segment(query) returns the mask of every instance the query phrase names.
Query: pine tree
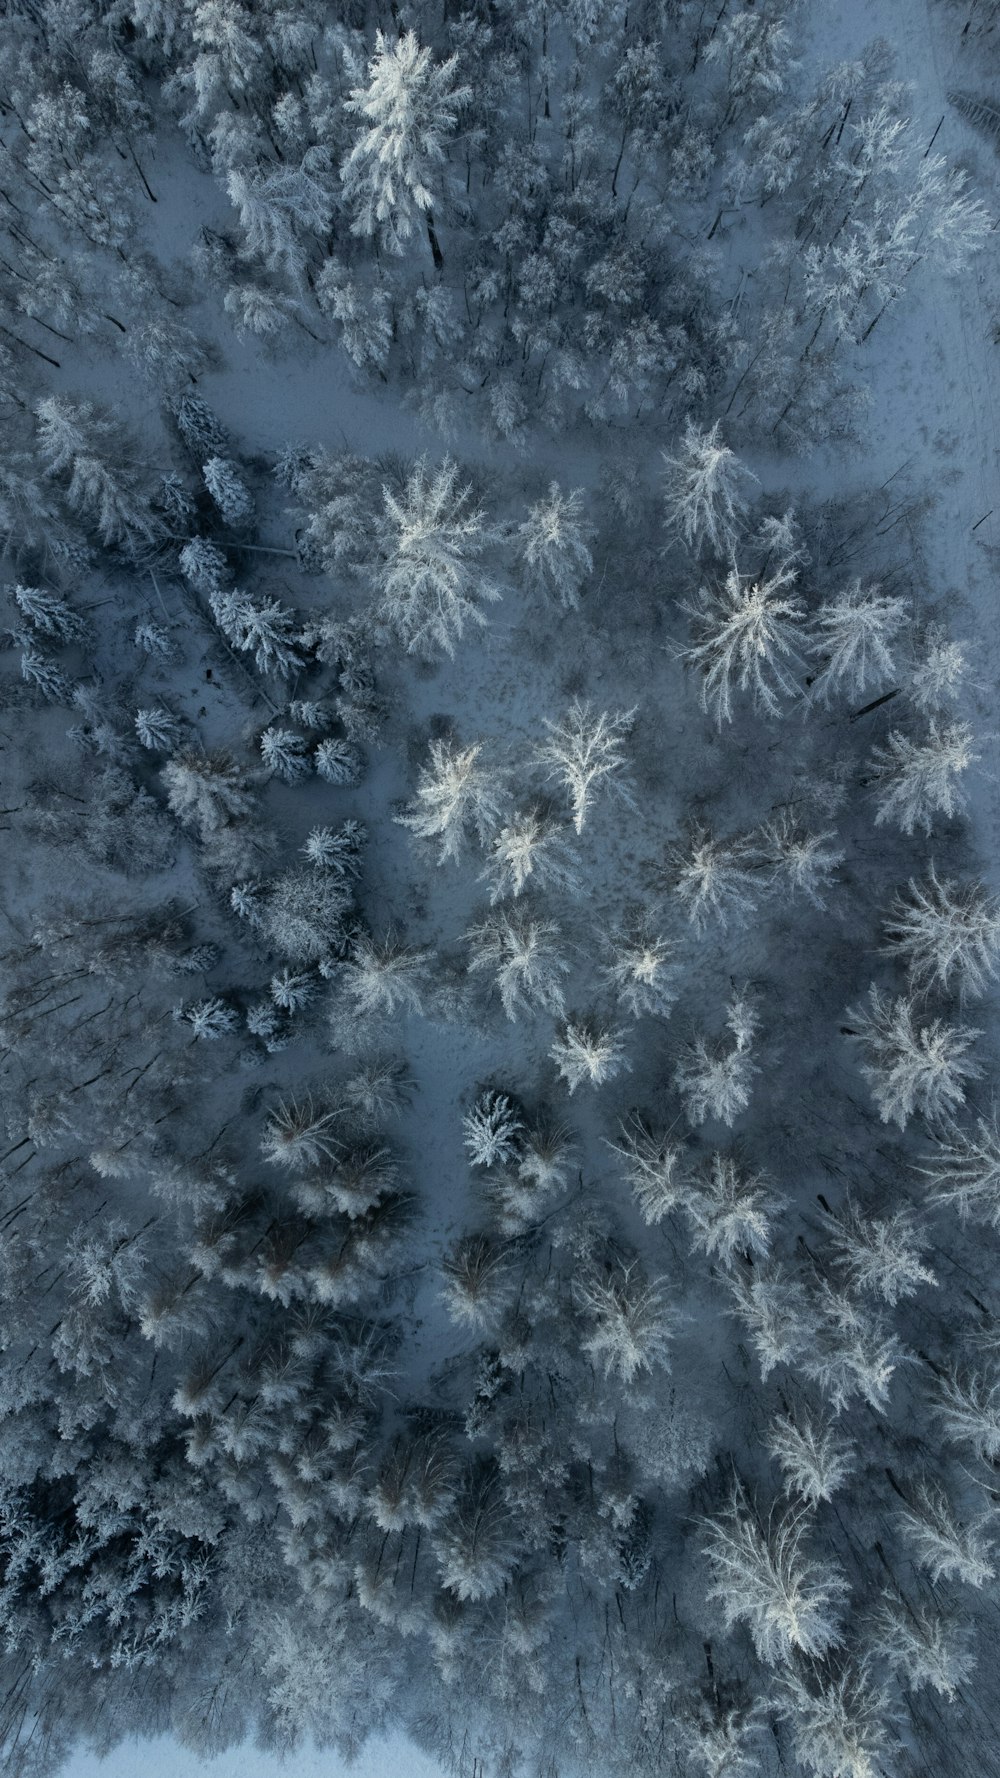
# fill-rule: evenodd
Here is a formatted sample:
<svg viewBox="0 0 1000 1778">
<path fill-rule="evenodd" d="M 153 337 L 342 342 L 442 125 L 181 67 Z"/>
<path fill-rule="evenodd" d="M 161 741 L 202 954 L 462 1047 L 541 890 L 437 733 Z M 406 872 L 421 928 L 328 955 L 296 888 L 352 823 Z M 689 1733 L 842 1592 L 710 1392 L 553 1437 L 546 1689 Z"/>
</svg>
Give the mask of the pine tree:
<svg viewBox="0 0 1000 1778">
<path fill-rule="evenodd" d="M 254 799 L 247 787 L 245 776 L 230 757 L 223 752 L 205 753 L 189 748 L 180 751 L 163 767 L 161 775 L 167 792 L 168 806 L 182 822 L 195 827 L 203 839 L 226 824 L 246 817 L 254 809 Z"/>
<path fill-rule="evenodd" d="M 226 523 L 235 528 L 243 528 L 252 521 L 254 514 L 254 501 L 249 489 L 232 461 L 220 456 L 212 456 L 203 466 L 202 472 L 205 484 L 212 499 Z"/>
<path fill-rule="evenodd" d="M 305 738 L 296 732 L 272 724 L 261 736 L 260 747 L 265 767 L 271 773 L 289 783 L 301 782 L 310 773 L 311 763 L 306 752 Z"/>
<path fill-rule="evenodd" d="M 724 1266 L 731 1268 L 738 1254 L 747 1254 L 755 1260 L 767 1257 L 771 1246 L 772 1223 L 783 1204 L 762 1176 L 744 1174 L 733 1157 L 715 1153 L 693 1177 L 685 1208 L 693 1226 L 695 1245 L 702 1247 L 710 1258 L 718 1258 Z"/>
<path fill-rule="evenodd" d="M 814 1778 L 880 1778 L 887 1769 L 888 1740 L 887 1725 L 891 1718 L 889 1700 L 873 1683 L 863 1665 L 819 1675 L 811 1686 L 800 1673 L 787 1673 L 784 1684 L 787 1701 L 782 1712 L 791 1724 L 795 1756 Z"/>
<path fill-rule="evenodd" d="M 491 1167 L 498 1163 L 506 1165 L 517 1159 L 524 1124 L 509 1096 L 494 1089 L 487 1089 L 479 1095 L 471 1111 L 463 1120 L 464 1143 L 472 1166 Z"/>
<path fill-rule="evenodd" d="M 181 731 L 181 725 L 173 715 L 161 707 L 137 709 L 135 720 L 136 735 L 143 747 L 153 751 L 169 752 L 175 746 Z"/>
<path fill-rule="evenodd" d="M 981 1220 L 991 1227 L 1000 1230 L 1000 1127 L 995 1112 L 990 1118 L 978 1117 L 972 1132 L 947 1119 L 941 1127 L 938 1145 L 918 1169 L 929 1180 L 931 1197 L 938 1203 L 955 1207 L 962 1221 Z"/>
<path fill-rule="evenodd" d="M 831 1425 L 821 1419 L 815 1419 L 807 1412 L 801 1411 L 794 1418 L 790 1413 L 777 1417 L 771 1424 L 768 1440 L 768 1453 L 780 1466 L 785 1476 L 788 1491 L 793 1492 L 811 1507 L 832 1499 L 854 1468 L 852 1446 L 835 1433 Z"/>
<path fill-rule="evenodd" d="M 991 1558 L 992 1552 L 984 1534 L 995 1522 L 995 1508 L 991 1506 L 973 1520 L 965 1523 L 960 1520 L 944 1486 L 936 1480 L 923 1479 L 912 1489 L 912 1502 L 899 1509 L 897 1516 L 900 1530 L 918 1565 L 925 1569 L 934 1583 L 944 1578 L 952 1578 L 978 1588 L 994 1577 L 996 1571 Z"/>
<path fill-rule="evenodd" d="M 339 785 L 351 785 L 358 782 L 363 772 L 363 760 L 356 747 L 344 740 L 334 737 L 328 737 L 319 743 L 314 756 L 314 763 L 317 774 L 328 782 Z"/>
<path fill-rule="evenodd" d="M 834 599 L 821 604 L 813 620 L 813 638 L 809 650 L 823 663 L 811 687 L 811 695 L 826 704 L 833 695 L 845 695 L 855 700 L 887 683 L 897 669 L 891 646 L 910 615 L 907 600 L 883 594 L 877 585 L 866 587 L 856 578 Z"/>
<path fill-rule="evenodd" d="M 577 1307 L 591 1329 L 581 1345 L 608 1378 L 613 1377 L 629 1388 L 640 1373 L 658 1368 L 669 1368 L 669 1353 L 676 1317 L 669 1303 L 665 1279 L 647 1281 L 637 1260 L 628 1262 L 618 1261 L 603 1274 L 578 1278 L 573 1289 Z"/>
<path fill-rule="evenodd" d="M 844 1271 L 848 1286 L 852 1291 L 869 1292 L 881 1298 L 891 1307 L 913 1295 L 922 1284 L 934 1285 L 938 1281 L 921 1261 L 921 1249 L 927 1245 L 926 1235 L 922 1242 L 913 1212 L 904 1206 L 884 1217 L 865 1216 L 849 1198 L 837 1214 L 824 1214 L 824 1221 Z"/>
<path fill-rule="evenodd" d="M 750 1102 L 752 1078 L 760 1071 L 750 1052 L 758 1021 L 756 1014 L 744 998 L 736 997 L 727 1009 L 726 1024 L 734 1039 L 730 1047 L 722 1043 L 710 1046 L 708 1040 L 701 1036 L 693 1038 L 681 1052 L 673 1076 L 674 1082 L 683 1097 L 689 1121 L 697 1126 L 710 1116 L 731 1125 Z"/>
<path fill-rule="evenodd" d="M 717 840 L 701 823 L 696 823 L 683 843 L 672 845 L 667 853 L 667 880 L 697 931 L 703 931 L 710 917 L 715 918 L 724 929 L 731 920 L 741 925 L 754 910 L 760 886 L 758 846 L 750 835 Z"/>
<path fill-rule="evenodd" d="M 195 537 L 188 540 L 179 553 L 179 564 L 182 574 L 196 590 L 207 596 L 222 592 L 232 577 L 226 556 L 218 546 L 205 538 Z"/>
<path fill-rule="evenodd" d="M 510 1299 L 511 1281 L 507 1250 L 484 1233 L 463 1236 L 445 1255 L 442 1265 L 442 1294 L 448 1314 L 457 1324 L 481 1332 L 493 1332 Z"/>
<path fill-rule="evenodd" d="M 621 1005 L 635 1018 L 650 1015 L 668 1018 L 677 997 L 674 946 L 655 932 L 648 915 L 639 909 L 607 936 L 604 947 L 610 961 L 602 968 L 601 975 Z"/>
<path fill-rule="evenodd" d="M 494 904 L 508 894 L 518 898 L 530 880 L 540 889 L 575 890 L 578 880 L 572 852 L 557 823 L 539 807 L 514 815 L 493 832 L 488 849 L 488 862 L 483 876 L 492 886 L 491 900 Z"/>
<path fill-rule="evenodd" d="M 649 1129 L 636 1114 L 620 1126 L 620 1142 L 607 1144 L 620 1161 L 622 1173 L 632 1192 L 644 1221 L 649 1225 L 655 1225 L 686 1200 L 688 1180 L 684 1165 L 684 1151 L 680 1144 L 671 1143 L 668 1133 L 658 1133 Z"/>
<path fill-rule="evenodd" d="M 428 958 L 426 952 L 408 948 L 390 933 L 380 944 L 364 934 L 355 941 L 350 958 L 343 967 L 341 977 L 357 1017 L 362 1018 L 374 1015 L 421 1014 L 428 985 Z"/>
<path fill-rule="evenodd" d="M 339 169 L 345 196 L 354 213 L 352 232 L 361 237 L 376 236 L 391 253 L 402 254 L 420 217 L 425 221 L 436 264 L 442 262 L 433 227 L 432 208 L 446 158 L 446 145 L 471 94 L 469 88 L 455 85 L 457 55 L 435 66 L 430 49 L 420 47 L 412 28 L 392 42 L 378 30 L 366 87 L 355 86 L 345 102 L 345 109 L 363 121 L 363 131 Z"/>
<path fill-rule="evenodd" d="M 835 872 L 844 859 L 844 852 L 829 845 L 838 836 L 830 829 L 815 834 L 802 826 L 786 811 L 760 828 L 756 841 L 761 861 L 772 869 L 771 887 L 784 889 L 794 894 L 802 894 L 816 909 L 825 909 L 824 891 L 832 886 Z"/>
<path fill-rule="evenodd" d="M 59 596 L 45 589 L 15 585 L 11 591 L 12 598 L 23 616 L 38 636 L 55 643 L 64 645 L 84 640 L 88 634 L 88 627 L 83 619 Z"/>
</svg>

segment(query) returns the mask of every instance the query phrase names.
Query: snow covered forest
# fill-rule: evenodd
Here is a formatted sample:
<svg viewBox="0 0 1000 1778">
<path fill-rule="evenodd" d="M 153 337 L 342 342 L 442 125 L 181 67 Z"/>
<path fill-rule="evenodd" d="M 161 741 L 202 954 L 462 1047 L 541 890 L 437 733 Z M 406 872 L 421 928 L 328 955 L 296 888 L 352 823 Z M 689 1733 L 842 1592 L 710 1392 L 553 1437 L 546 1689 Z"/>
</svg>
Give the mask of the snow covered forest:
<svg viewBox="0 0 1000 1778">
<path fill-rule="evenodd" d="M 311 1740 L 349 1757 L 371 1736 L 401 1730 L 457 1778 L 953 1778 L 1000 1773 L 1000 749 L 998 739 L 1000 0 L 7 0 L 0 31 L 0 1758 L 11 1778 L 55 1775 L 74 1750 L 164 1733 L 197 1755 L 252 1741 L 279 1754 Z"/>
</svg>

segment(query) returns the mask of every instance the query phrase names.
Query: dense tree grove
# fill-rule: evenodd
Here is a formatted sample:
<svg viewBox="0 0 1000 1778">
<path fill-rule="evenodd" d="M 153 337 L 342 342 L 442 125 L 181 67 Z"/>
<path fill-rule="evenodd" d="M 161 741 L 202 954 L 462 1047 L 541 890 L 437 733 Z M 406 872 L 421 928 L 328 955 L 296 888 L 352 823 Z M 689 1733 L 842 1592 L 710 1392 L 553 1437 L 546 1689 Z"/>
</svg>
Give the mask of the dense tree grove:
<svg viewBox="0 0 1000 1778">
<path fill-rule="evenodd" d="M 883 37 L 837 61 L 799 0 L 287 0 L 22 0 L 0 21 L 0 474 L 3 912 L 0 1030 L 0 1749 L 11 1778 L 46 1778 L 76 1748 L 165 1732 L 193 1751 L 320 1742 L 352 1755 L 373 1732 L 399 1726 L 458 1778 L 634 1778 L 645 1773 L 883 1778 L 993 1768 L 1000 1731 L 1000 1127 L 994 1102 L 1000 887 L 989 853 L 996 738 L 980 720 L 981 638 L 929 569 L 931 531 L 950 521 L 909 437 L 883 485 L 853 475 L 875 363 L 907 316 L 966 287 L 996 250 L 989 154 L 999 141 L 1000 10 L 985 0 L 939 0 L 928 24 L 967 71 L 949 98 L 963 165 L 925 129 Z"/>
</svg>

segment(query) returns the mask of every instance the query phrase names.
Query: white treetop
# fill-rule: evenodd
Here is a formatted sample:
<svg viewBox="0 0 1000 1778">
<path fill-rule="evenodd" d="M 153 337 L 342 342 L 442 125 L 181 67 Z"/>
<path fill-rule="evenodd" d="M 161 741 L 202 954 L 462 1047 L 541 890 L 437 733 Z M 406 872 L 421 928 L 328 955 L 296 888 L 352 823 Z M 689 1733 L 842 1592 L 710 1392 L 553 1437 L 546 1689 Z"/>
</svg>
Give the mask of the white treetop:
<svg viewBox="0 0 1000 1778">
<path fill-rule="evenodd" d="M 413 806 L 397 819 L 420 838 L 440 839 L 439 863 L 459 859 L 468 829 L 473 829 L 481 845 L 485 846 L 501 822 L 504 802 L 503 787 L 498 777 L 481 763 L 482 748 L 479 744 L 463 749 L 448 741 L 432 740 L 430 744 L 431 763 L 421 771 Z"/>
<path fill-rule="evenodd" d="M 420 46 L 412 29 L 393 40 L 378 30 L 366 86 L 354 87 L 344 105 L 365 127 L 340 169 L 345 195 L 354 212 L 353 234 L 377 237 L 393 253 L 401 254 L 420 217 L 428 217 L 441 185 L 441 170 L 446 158 L 446 144 L 455 129 L 461 109 L 471 97 L 470 88 L 456 85 L 457 55 L 436 66 L 430 50 Z"/>
<path fill-rule="evenodd" d="M 743 488 L 756 479 L 721 439 L 721 422 L 717 421 L 710 429 L 702 429 L 689 416 L 677 455 L 663 452 L 664 474 L 664 515 L 667 528 L 680 534 L 690 549 L 699 554 L 706 546 L 719 556 L 731 556 L 747 506 Z"/>
<path fill-rule="evenodd" d="M 958 779 L 980 756 L 973 751 L 973 735 L 967 724 L 957 723 L 942 728 L 932 719 L 924 739 L 916 742 L 898 731 L 891 732 L 885 745 L 875 749 L 872 755 L 873 776 L 879 790 L 876 826 L 891 822 L 910 836 L 918 826 L 929 835 L 934 814 L 950 818 L 965 805 L 965 796 Z"/>
<path fill-rule="evenodd" d="M 891 999 L 874 985 L 870 988 L 868 1008 L 848 1012 L 854 1028 L 851 1034 L 863 1043 L 866 1059 L 861 1070 L 870 1083 L 883 1122 L 895 1121 L 902 1128 L 917 1110 L 929 1119 L 946 1116 L 965 1100 L 965 1080 L 980 1078 L 982 1070 L 965 1054 L 980 1033 L 972 1028 L 946 1025 L 937 1017 L 921 1022 L 919 1008 L 906 996 Z"/>
<path fill-rule="evenodd" d="M 409 652 L 430 655 L 438 647 L 451 657 L 467 623 L 483 626 L 486 620 L 481 605 L 498 599 L 501 591 L 477 563 L 491 539 L 481 510 L 470 505 L 470 489 L 458 487 L 458 466 L 447 457 L 433 475 L 423 459 L 415 465 L 401 498 L 387 487 L 383 488 L 382 559 L 376 569 L 383 619 Z"/>
<path fill-rule="evenodd" d="M 788 590 L 796 583 L 797 571 L 791 561 L 777 565 L 765 579 L 747 579 L 733 566 L 722 585 L 704 585 L 694 601 L 682 606 L 692 620 L 694 640 L 682 655 L 701 676 L 701 706 L 721 725 L 733 719 L 732 697 L 735 690 L 748 695 L 756 708 L 771 716 L 781 715 L 781 698 L 795 696 L 799 689 L 795 674 L 801 670 L 804 608 L 800 598 Z"/>
<path fill-rule="evenodd" d="M 527 580 L 531 589 L 547 596 L 567 610 L 578 607 L 580 586 L 593 570 L 593 558 L 587 543 L 592 529 L 583 518 L 583 494 L 579 489 L 564 495 L 557 482 L 552 482 L 546 499 L 532 506 L 517 535 Z"/>
<path fill-rule="evenodd" d="M 575 831 L 580 834 L 599 790 L 610 792 L 634 808 L 631 790 L 624 775 L 625 759 L 623 741 L 631 729 L 637 710 L 611 714 L 604 712 L 595 715 L 588 703 L 575 698 L 565 716 L 558 723 L 545 719 L 550 738 L 539 751 L 539 760 L 549 768 L 549 775 L 562 783 L 570 798 Z"/>
</svg>

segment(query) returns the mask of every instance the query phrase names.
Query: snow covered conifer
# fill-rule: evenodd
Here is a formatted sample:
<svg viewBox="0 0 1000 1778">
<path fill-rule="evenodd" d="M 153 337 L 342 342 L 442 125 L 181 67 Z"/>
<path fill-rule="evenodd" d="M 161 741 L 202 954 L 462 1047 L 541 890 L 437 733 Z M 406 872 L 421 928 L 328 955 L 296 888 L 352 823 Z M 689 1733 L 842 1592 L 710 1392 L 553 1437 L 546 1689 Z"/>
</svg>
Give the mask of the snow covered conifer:
<svg viewBox="0 0 1000 1778">
<path fill-rule="evenodd" d="M 472 1166 L 491 1167 L 498 1163 L 507 1164 L 516 1159 L 524 1126 L 508 1094 L 489 1088 L 479 1095 L 471 1111 L 463 1120 L 464 1143 Z"/>
<path fill-rule="evenodd" d="M 203 464 L 214 458 L 225 458 L 230 447 L 230 440 L 225 428 L 214 412 L 200 395 L 191 391 L 183 395 L 172 408 L 173 415 L 177 429 L 184 443 L 197 463 Z"/>
<path fill-rule="evenodd" d="M 247 787 L 245 777 L 230 756 L 224 752 L 204 753 L 192 748 L 180 750 L 163 768 L 162 776 L 170 809 L 181 821 L 198 829 L 202 838 L 230 822 L 246 817 L 254 809 L 254 799 Z"/>
<path fill-rule="evenodd" d="M 813 619 L 813 638 L 809 651 L 822 662 L 810 689 L 813 697 L 826 704 L 834 694 L 856 699 L 883 686 L 897 670 L 891 645 L 909 617 L 909 605 L 906 599 L 883 594 L 877 585 L 865 586 L 856 578 L 837 597 L 822 604 Z"/>
<path fill-rule="evenodd" d="M 408 651 L 430 658 L 437 647 L 451 657 L 467 623 L 485 625 L 482 603 L 499 600 L 500 590 L 478 561 L 493 538 L 480 509 L 470 505 L 470 489 L 458 486 L 458 466 L 447 457 L 433 474 L 423 458 L 413 468 L 401 497 L 383 487 L 384 514 L 381 527 L 382 554 L 375 570 L 384 621 Z"/>
<path fill-rule="evenodd" d="M 420 46 L 412 29 L 393 40 L 376 31 L 375 52 L 367 68 L 368 85 L 353 88 L 344 108 L 362 121 L 363 130 L 339 170 L 346 198 L 354 213 L 352 232 L 363 237 L 376 236 L 391 253 L 401 254 L 419 219 L 425 220 L 436 264 L 442 260 L 433 227 L 432 209 L 436 193 L 441 190 L 447 143 L 457 124 L 459 113 L 472 95 L 467 87 L 456 85 L 457 55 L 436 65 L 430 50 Z"/>
<path fill-rule="evenodd" d="M 311 772 L 311 763 L 306 752 L 305 737 L 293 731 L 272 724 L 261 736 L 260 747 L 265 767 L 271 773 L 289 783 L 299 782 Z"/>
<path fill-rule="evenodd" d="M 442 1266 L 442 1293 L 448 1314 L 457 1324 L 479 1331 L 493 1330 L 510 1299 L 511 1279 L 507 1250 L 485 1234 L 471 1234 L 462 1237 L 446 1254 Z"/>
<path fill-rule="evenodd" d="M 631 731 L 636 711 L 594 714 L 588 703 L 575 698 L 565 716 L 558 723 L 545 719 L 550 738 L 539 751 L 539 759 L 548 769 L 548 775 L 561 783 L 569 796 L 576 834 L 581 834 L 592 805 L 599 791 L 611 792 L 633 809 L 635 805 L 625 773 L 624 739 Z"/>
<path fill-rule="evenodd" d="M 745 491 L 756 478 L 721 440 L 721 422 L 716 421 L 710 429 L 703 429 L 689 416 L 676 456 L 663 452 L 664 473 L 665 521 L 668 530 L 679 532 L 690 549 L 699 554 L 705 546 L 720 556 L 731 556 L 747 506 Z"/>
<path fill-rule="evenodd" d="M 38 635 L 57 644 L 67 644 L 85 639 L 88 631 L 85 621 L 59 596 L 45 589 L 18 585 L 12 588 L 12 598 L 24 618 Z"/>
<path fill-rule="evenodd" d="M 182 574 L 196 590 L 206 596 L 223 591 L 231 577 L 228 561 L 223 551 L 215 544 L 203 537 L 195 537 L 188 540 L 180 551 L 178 560 Z"/>
<path fill-rule="evenodd" d="M 169 752 L 175 745 L 181 731 L 181 724 L 171 713 L 161 707 L 137 709 L 135 720 L 136 735 L 143 747 L 153 751 Z"/>
<path fill-rule="evenodd" d="M 951 1369 L 940 1379 L 936 1413 L 948 1439 L 968 1446 L 989 1463 L 995 1464 L 1000 1455 L 1000 1369 L 994 1362 L 977 1369 Z"/>
<path fill-rule="evenodd" d="M 205 484 L 212 499 L 226 523 L 236 528 L 245 527 L 254 517 L 254 504 L 252 495 L 233 462 L 223 456 L 213 456 L 204 464 L 202 472 Z"/>
<path fill-rule="evenodd" d="M 352 890 L 339 873 L 314 868 L 283 871 L 269 886 L 262 908 L 262 929 L 282 955 L 295 964 L 320 964 L 343 944 L 346 935 L 345 920 L 352 906 Z"/>
<path fill-rule="evenodd" d="M 826 908 L 823 891 L 830 887 L 837 869 L 846 855 L 842 850 L 829 846 L 838 836 L 831 830 L 814 833 L 802 826 L 786 811 L 761 827 L 757 839 L 760 859 L 772 869 L 771 887 L 784 887 L 793 894 L 800 893 L 818 909 Z"/>
<path fill-rule="evenodd" d="M 430 744 L 431 764 L 420 772 L 414 805 L 397 820 L 421 838 L 438 838 L 440 842 L 439 863 L 458 859 L 468 828 L 473 829 L 481 845 L 485 846 L 500 823 L 503 805 L 503 791 L 499 779 L 480 762 L 482 748 L 479 744 L 463 749 L 448 741 L 432 740 Z"/>
<path fill-rule="evenodd" d="M 719 1600 L 728 1630 L 740 1621 L 747 1625 L 759 1658 L 770 1665 L 789 1662 L 795 1652 L 818 1658 L 840 1641 L 840 1607 L 848 1588 L 839 1572 L 807 1555 L 803 1547 L 811 1517 L 806 1509 L 798 1505 L 764 1526 L 741 1488 L 736 1488 L 726 1510 L 716 1519 L 703 1521 L 706 1551 L 713 1576 L 708 1597 Z"/>
<path fill-rule="evenodd" d="M 338 1131 L 341 1114 L 337 1108 L 327 1106 L 307 1095 L 299 1099 L 290 1098 L 279 1101 L 267 1119 L 261 1139 L 261 1154 L 267 1162 L 293 1171 L 303 1168 L 313 1168 L 337 1159 L 343 1150 Z"/>
<path fill-rule="evenodd" d="M 351 785 L 359 782 L 363 769 L 363 762 L 358 749 L 349 742 L 335 737 L 328 737 L 319 743 L 315 751 L 314 762 L 317 774 L 328 782 L 340 785 Z"/>
<path fill-rule="evenodd" d="M 995 1111 L 990 1118 L 978 1117 L 973 1129 L 964 1129 L 952 1120 L 944 1124 L 938 1146 L 918 1169 L 929 1180 L 930 1194 L 937 1203 L 955 1207 L 962 1221 L 969 1219 L 980 1220 L 992 1228 L 1000 1229 L 1000 1127 Z"/>
<path fill-rule="evenodd" d="M 955 1618 L 910 1603 L 890 1594 L 884 1594 L 869 1621 L 868 1636 L 875 1651 L 895 1671 L 901 1674 L 908 1689 L 918 1691 L 928 1684 L 945 1699 L 952 1700 L 959 1688 L 965 1686 L 971 1677 L 975 1663 L 969 1644 L 968 1626 Z"/>
<path fill-rule="evenodd" d="M 891 731 L 886 744 L 875 749 L 871 757 L 872 778 L 878 790 L 876 826 L 891 822 L 910 836 L 918 826 L 929 835 L 935 814 L 950 818 L 965 805 L 966 798 L 958 777 L 979 759 L 972 746 L 972 733 L 966 724 L 957 723 L 942 727 L 932 718 L 924 740 L 917 742 L 898 731 Z"/>
<path fill-rule="evenodd" d="M 507 1017 L 513 1021 L 520 1013 L 561 1012 L 564 1000 L 560 977 L 568 971 L 568 964 L 558 953 L 559 929 L 554 922 L 532 918 L 527 908 L 493 912 L 482 925 L 470 929 L 465 935 L 472 949 L 469 965 L 470 972 L 491 971 Z"/>
<path fill-rule="evenodd" d="M 790 590 L 797 580 L 797 569 L 792 559 L 774 565 L 766 577 L 756 580 L 743 576 L 734 565 L 721 585 L 703 585 L 693 602 L 684 603 L 682 608 L 692 620 L 693 642 L 682 654 L 700 676 L 701 707 L 714 718 L 719 727 L 733 719 L 733 692 L 748 694 L 754 707 L 769 716 L 781 715 L 781 697 L 794 697 L 799 689 L 795 674 L 801 670 L 804 609 L 801 599 Z"/>
<path fill-rule="evenodd" d="M 36 690 L 48 701 L 70 703 L 72 696 L 70 684 L 52 657 L 28 643 L 22 649 L 20 660 L 21 679 Z"/>
<path fill-rule="evenodd" d="M 557 482 L 552 482 L 547 498 L 531 507 L 527 519 L 519 528 L 517 535 L 529 588 L 552 599 L 566 610 L 578 607 L 580 586 L 593 570 L 593 558 L 587 543 L 592 530 L 583 517 L 583 495 L 579 489 L 564 495 Z"/>
<path fill-rule="evenodd" d="M 236 1025 L 236 1013 L 219 998 L 215 997 L 195 1003 L 183 1009 L 182 1018 L 191 1026 L 194 1039 L 214 1041 L 232 1032 Z"/>
<path fill-rule="evenodd" d="M 884 1217 L 865 1216 L 849 1198 L 837 1214 L 824 1217 L 833 1245 L 844 1268 L 849 1288 L 854 1291 L 870 1292 L 892 1306 L 914 1294 L 921 1284 L 933 1285 L 938 1281 L 921 1261 L 921 1252 L 928 1244 L 928 1237 L 921 1240 L 913 1212 L 904 1205 Z"/>
<path fill-rule="evenodd" d="M 477 1602 L 491 1598 L 501 1592 L 510 1578 L 517 1560 L 517 1544 L 511 1519 L 504 1500 L 500 1477 L 489 1465 L 474 1470 L 447 1515 L 435 1530 L 434 1539 L 442 1585 L 461 1601 Z"/>
<path fill-rule="evenodd" d="M 846 1666 L 839 1671 L 819 1673 L 811 1686 L 800 1672 L 789 1670 L 784 1677 L 785 1702 L 783 1713 L 790 1724 L 795 1757 L 813 1778 L 879 1778 L 885 1771 L 889 1745 L 887 1727 L 892 1715 L 889 1700 L 872 1682 L 864 1667 Z"/>
<path fill-rule="evenodd" d="M 604 1029 L 595 1021 L 570 1020 L 565 1026 L 549 1052 L 571 1095 L 580 1084 L 602 1085 L 631 1068 L 626 1056 L 622 1031 Z"/>
<path fill-rule="evenodd" d="M 945 1025 L 938 1017 L 921 1022 L 916 1002 L 904 996 L 892 1000 L 875 985 L 870 988 L 868 1008 L 847 1012 L 852 1024 L 851 1035 L 862 1043 L 866 1057 L 861 1070 L 870 1083 L 883 1122 L 895 1121 L 902 1128 L 916 1111 L 930 1120 L 946 1116 L 965 1100 L 965 1080 L 980 1078 L 981 1070 L 965 1053 L 980 1033 L 970 1027 Z"/>
<path fill-rule="evenodd" d="M 906 961 L 914 988 L 918 991 L 956 987 L 972 996 L 981 996 L 996 976 L 1000 954 L 1000 901 L 980 883 L 970 882 L 963 885 L 939 878 L 932 863 L 925 883 L 910 882 L 907 893 L 898 894 L 886 925 L 887 950 Z"/>
</svg>

